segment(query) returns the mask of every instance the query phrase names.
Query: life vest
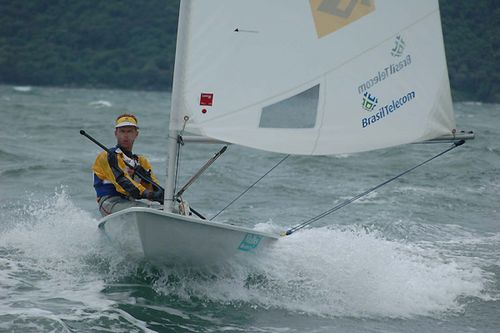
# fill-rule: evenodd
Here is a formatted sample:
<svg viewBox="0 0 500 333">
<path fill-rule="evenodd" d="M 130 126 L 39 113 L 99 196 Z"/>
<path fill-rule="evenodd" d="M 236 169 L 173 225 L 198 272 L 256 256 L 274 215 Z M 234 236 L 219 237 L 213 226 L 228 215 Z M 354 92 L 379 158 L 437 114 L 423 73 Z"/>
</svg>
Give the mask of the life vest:
<svg viewBox="0 0 500 333">
<path fill-rule="evenodd" d="M 145 189 L 152 191 L 154 186 L 144 181 L 141 181 L 138 177 L 133 175 L 133 170 L 126 165 L 125 159 L 129 165 L 135 166 L 139 165 L 143 168 L 151 173 L 151 177 L 154 182 L 159 183 L 156 177 L 151 170 L 152 168 L 148 160 L 143 156 L 132 155 L 132 157 L 126 155 L 118 146 L 112 149 L 116 155 L 116 160 L 108 158 L 108 154 L 105 150 L 97 156 L 92 168 L 94 175 L 94 187 L 96 191 L 97 197 L 108 196 L 120 196 L 131 197 L 137 199 L 141 198 Z M 114 165 L 110 165 L 110 160 L 115 161 Z"/>
</svg>

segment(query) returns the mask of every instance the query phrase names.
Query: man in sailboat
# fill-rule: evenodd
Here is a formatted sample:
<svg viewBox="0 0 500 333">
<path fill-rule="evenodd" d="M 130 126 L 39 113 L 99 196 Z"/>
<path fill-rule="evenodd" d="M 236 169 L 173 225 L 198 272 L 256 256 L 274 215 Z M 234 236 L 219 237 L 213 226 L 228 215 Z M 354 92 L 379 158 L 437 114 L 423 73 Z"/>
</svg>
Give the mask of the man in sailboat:
<svg viewBox="0 0 500 333">
<path fill-rule="evenodd" d="M 153 201 L 163 203 L 164 191 L 155 184 L 159 184 L 157 179 L 148 160 L 143 156 L 139 156 L 132 153 L 133 144 L 139 133 L 138 120 L 133 114 L 123 114 L 117 117 L 115 124 L 115 136 L 117 140 L 117 145 L 108 151 L 103 151 L 97 156 L 92 169 L 94 173 L 94 187 L 96 191 L 99 208 L 100 213 L 105 216 L 117 211 L 130 207 L 147 207 Z M 145 201 L 138 201 L 138 199 L 148 199 Z"/>
</svg>

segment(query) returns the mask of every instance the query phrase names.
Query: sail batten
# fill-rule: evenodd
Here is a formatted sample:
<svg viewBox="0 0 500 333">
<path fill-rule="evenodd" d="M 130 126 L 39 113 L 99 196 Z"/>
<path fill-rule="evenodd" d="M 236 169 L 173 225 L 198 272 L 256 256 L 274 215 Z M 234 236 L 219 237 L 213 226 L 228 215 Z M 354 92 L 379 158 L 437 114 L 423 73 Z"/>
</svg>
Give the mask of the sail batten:
<svg viewBox="0 0 500 333">
<path fill-rule="evenodd" d="M 218 140 L 270 151 L 293 154 L 320 155 L 351 153 L 422 141 L 449 134 L 455 128 L 437 0 L 406 2 L 394 0 L 349 1 L 349 6 L 341 8 L 336 1 L 300 0 L 249 1 L 237 0 L 188 0 L 190 4 L 183 23 L 189 34 L 179 35 L 181 46 L 190 51 L 179 60 L 182 65 L 182 84 L 174 91 L 177 108 L 172 110 L 171 130 L 181 130 Z"/>
</svg>

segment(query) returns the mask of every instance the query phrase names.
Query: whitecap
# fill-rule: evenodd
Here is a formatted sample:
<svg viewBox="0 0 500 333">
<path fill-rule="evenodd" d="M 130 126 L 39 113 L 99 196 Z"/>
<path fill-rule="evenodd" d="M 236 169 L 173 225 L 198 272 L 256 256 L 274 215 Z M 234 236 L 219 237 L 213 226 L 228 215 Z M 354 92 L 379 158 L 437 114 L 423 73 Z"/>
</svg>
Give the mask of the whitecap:
<svg viewBox="0 0 500 333">
<path fill-rule="evenodd" d="M 247 304 L 265 309 L 272 308 L 327 317 L 345 317 L 372 318 L 376 317 L 407 318 L 421 315 L 438 317 L 440 313 L 461 312 L 463 307 L 462 299 L 468 297 L 487 298 L 485 291 L 489 276 L 481 269 L 479 264 L 440 253 L 438 248 L 385 239 L 381 234 L 352 226 L 336 230 L 329 228 L 308 229 L 279 240 L 271 250 L 244 262 L 234 262 L 207 275 L 195 274 L 191 271 L 174 271 L 166 268 L 154 284 L 154 289 L 161 294 L 171 294 L 187 299 L 192 295 L 203 296 L 207 299 L 236 307 Z M 172 274 L 179 275 L 180 284 L 171 279 Z"/>
<path fill-rule="evenodd" d="M 102 298 L 99 292 L 105 286 L 98 268 L 101 262 L 107 259 L 99 254 L 109 252 L 102 249 L 96 220 L 88 213 L 75 206 L 64 189 L 58 189 L 54 196 L 39 200 L 28 196 L 27 202 L 14 213 L 7 228 L 0 233 L 0 249 L 4 253 L 0 265 L 1 271 L 7 271 L 7 275 L 0 274 L 0 278 L 2 282 L 1 291 L 7 293 L 8 297 L 0 300 L 0 313 L 9 314 L 20 312 L 27 316 L 33 315 L 35 309 L 42 308 L 52 313 L 56 311 L 69 318 L 76 314 L 60 311 L 57 306 L 61 301 L 74 303 L 76 308 L 108 309 L 114 302 Z M 16 302 L 29 297 L 31 303 L 26 306 L 18 306 Z M 47 291 L 50 291 L 50 299 L 47 299 Z M 57 299 L 53 303 L 51 299 Z"/>
<path fill-rule="evenodd" d="M 206 273 L 189 268 L 156 267 L 149 273 L 147 267 L 143 270 L 147 276 L 153 276 L 152 287 L 159 294 L 175 296 L 188 301 L 193 297 L 236 307 L 250 305 L 255 308 L 278 309 L 327 317 L 345 317 L 372 318 L 376 317 L 407 318 L 421 315 L 434 317 L 444 313 L 461 313 L 465 298 L 487 299 L 493 297 L 488 290 L 491 276 L 482 267 L 481 262 L 460 252 L 451 244 L 439 242 L 409 242 L 405 240 L 389 240 L 380 232 L 367 230 L 361 226 L 338 226 L 306 229 L 281 239 L 266 252 L 244 260 L 232 262 Z M 33 201 L 24 208 L 17 224 L 0 234 L 0 244 L 16 252 L 1 262 L 0 267 L 8 270 L 7 274 L 0 274 L 11 296 L 17 286 L 23 282 L 20 278 L 25 268 L 11 264 L 14 258 L 42 275 L 34 287 L 43 289 L 42 293 L 34 289 L 30 295 L 44 304 L 44 291 L 51 290 L 51 297 L 58 297 L 75 304 L 76 310 L 88 308 L 106 310 L 113 306 L 114 301 L 102 297 L 99 292 L 106 283 L 134 274 L 138 264 L 123 257 L 101 242 L 94 218 L 74 205 L 64 191 L 37 204 Z M 471 235 L 453 233 L 451 240 L 463 244 L 463 239 L 471 239 Z M 0 302 L 0 310 L 21 310 L 6 300 Z M 259 229 L 276 228 L 270 220 L 267 226 L 262 224 L 255 227 Z M 489 238 L 481 241 L 488 244 L 499 240 Z M 63 318 L 71 318 L 72 314 L 67 312 Z M 100 272 L 101 262 L 106 269 Z"/>
<path fill-rule="evenodd" d="M 38 200 L 35 195 L 27 195 L 26 202 L 8 216 L 6 229 L 0 231 L 0 295 L 0 331 L 10 331 L 14 328 L 25 331 L 28 326 L 32 331 L 49 332 L 70 331 L 65 322 L 77 322 L 99 327 L 103 323 L 120 320 L 120 327 L 112 331 L 127 332 L 133 331 L 150 332 L 145 322 L 135 318 L 125 311 L 117 308 L 115 300 L 107 298 L 101 293 L 107 286 L 105 277 L 116 272 L 122 273 L 122 265 L 129 263 L 110 247 L 97 228 L 97 220 L 87 212 L 77 207 L 64 188 L 56 190 L 55 194 Z"/>
<path fill-rule="evenodd" d="M 112 103 L 108 101 L 104 100 L 97 100 L 99 101 L 94 101 L 89 103 L 89 105 L 94 107 L 96 108 L 111 107 L 112 105 Z"/>
<path fill-rule="evenodd" d="M 483 104 L 482 102 L 478 101 L 466 101 L 462 102 L 463 105 L 470 106 L 482 106 Z"/>
<path fill-rule="evenodd" d="M 13 87 L 14 90 L 20 92 L 28 92 L 32 91 L 32 87 L 28 86 L 17 86 Z"/>
</svg>

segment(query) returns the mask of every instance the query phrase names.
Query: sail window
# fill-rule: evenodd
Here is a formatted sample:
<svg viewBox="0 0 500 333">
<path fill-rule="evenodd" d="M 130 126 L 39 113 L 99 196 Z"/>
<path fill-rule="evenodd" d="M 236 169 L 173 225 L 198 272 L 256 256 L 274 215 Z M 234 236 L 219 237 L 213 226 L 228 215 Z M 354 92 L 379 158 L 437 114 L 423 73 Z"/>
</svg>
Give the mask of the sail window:
<svg viewBox="0 0 500 333">
<path fill-rule="evenodd" d="M 315 127 L 319 96 L 319 84 L 298 94 L 281 101 L 265 107 L 262 110 L 259 127 L 262 128 L 311 128 Z"/>
</svg>

